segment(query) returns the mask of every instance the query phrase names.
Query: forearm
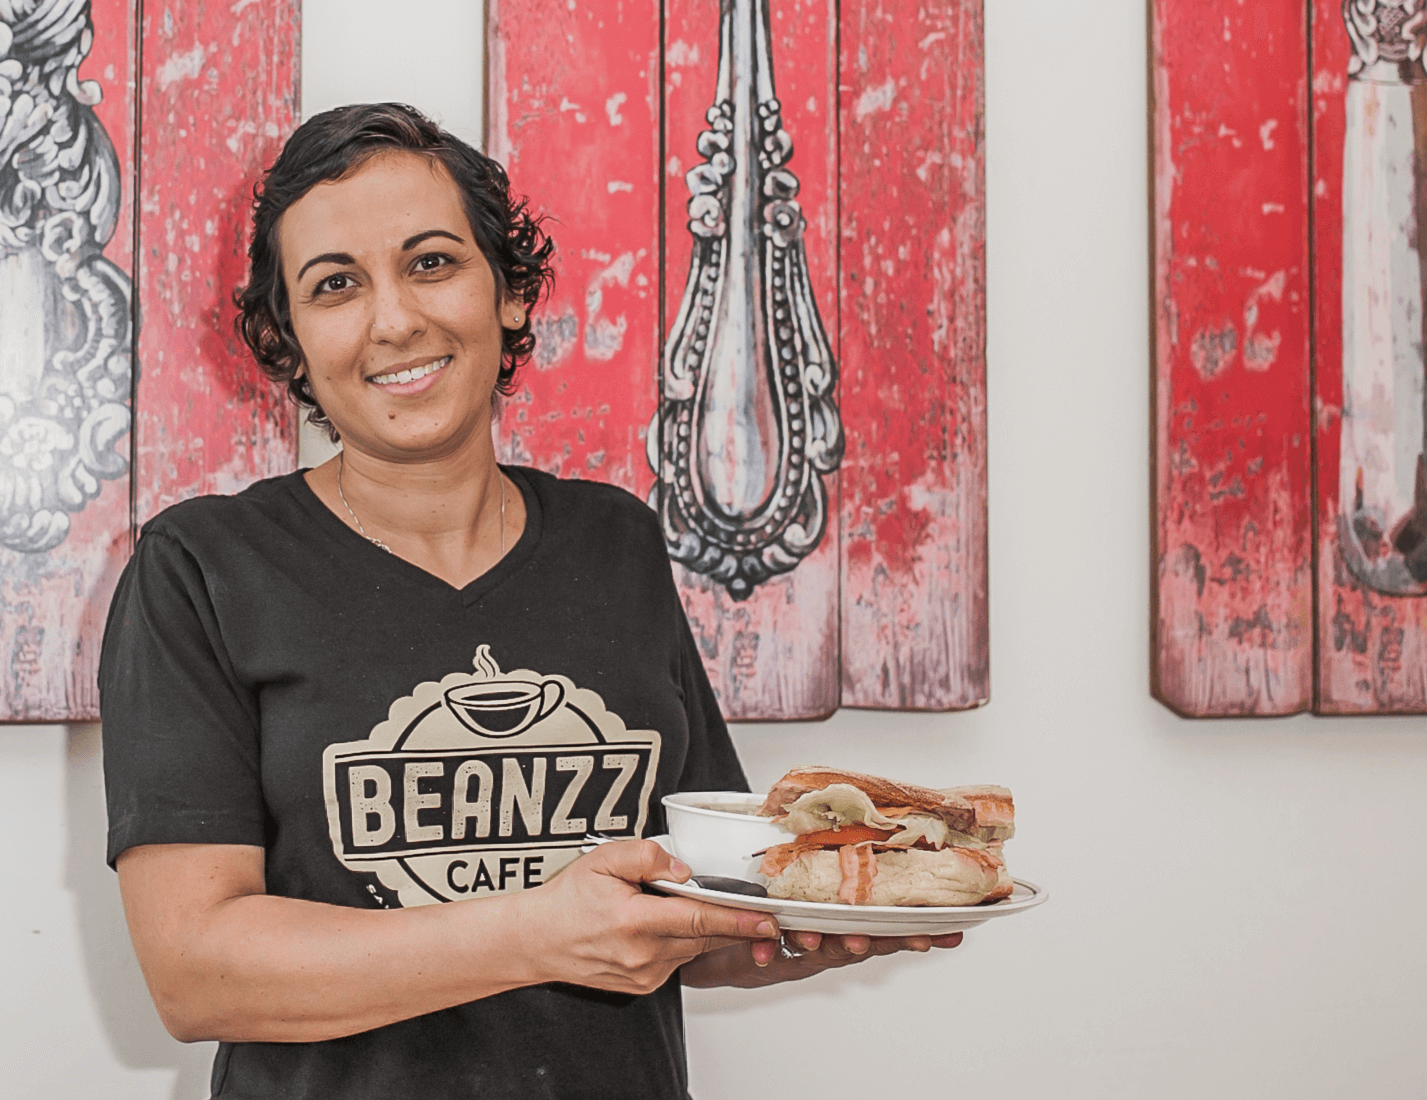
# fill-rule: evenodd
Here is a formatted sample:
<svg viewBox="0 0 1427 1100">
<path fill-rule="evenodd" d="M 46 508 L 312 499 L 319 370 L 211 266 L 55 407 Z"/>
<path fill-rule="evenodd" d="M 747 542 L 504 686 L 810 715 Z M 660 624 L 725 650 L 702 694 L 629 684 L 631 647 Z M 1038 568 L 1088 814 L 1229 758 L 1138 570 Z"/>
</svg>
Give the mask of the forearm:
<svg viewBox="0 0 1427 1100">
<path fill-rule="evenodd" d="M 160 1015 L 170 1032 L 182 1040 L 305 1042 L 342 1037 L 524 986 L 556 981 L 639 995 L 658 989 L 678 966 L 735 940 L 767 940 L 777 935 L 777 926 L 762 914 L 641 893 L 637 884 L 689 873 L 650 840 L 605 844 L 538 888 L 485 899 L 390 910 L 348 908 L 266 894 L 262 848 L 231 845 L 150 845 L 127 849 L 117 862 L 130 934 Z"/>
<path fill-rule="evenodd" d="M 360 910 L 253 893 L 221 902 L 182 936 L 180 949 L 145 970 L 159 1012 L 170 1031 L 182 1040 L 309 1042 L 357 1033 L 543 980 L 529 950 L 519 941 L 521 924 L 508 897 L 397 910 Z"/>
</svg>

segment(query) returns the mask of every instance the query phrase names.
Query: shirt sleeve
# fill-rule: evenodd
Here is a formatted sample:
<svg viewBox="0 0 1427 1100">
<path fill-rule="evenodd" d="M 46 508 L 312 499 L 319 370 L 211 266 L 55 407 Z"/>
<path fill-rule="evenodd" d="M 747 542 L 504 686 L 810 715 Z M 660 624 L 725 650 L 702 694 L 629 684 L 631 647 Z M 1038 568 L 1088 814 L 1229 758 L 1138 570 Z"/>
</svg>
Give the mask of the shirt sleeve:
<svg viewBox="0 0 1427 1100">
<path fill-rule="evenodd" d="M 111 866 L 128 847 L 158 843 L 214 843 L 264 845 L 266 822 L 259 765 L 259 713 L 255 696 L 241 684 L 230 662 L 201 566 L 176 538 L 152 530 L 145 532 L 121 578 L 111 607 L 102 648 L 99 673 L 104 772 L 109 819 L 107 858 Z"/>
<path fill-rule="evenodd" d="M 679 623 L 682 638 L 680 658 L 681 682 L 689 730 L 689 744 L 684 769 L 678 784 L 678 791 L 749 791 L 749 786 L 701 659 L 684 611 L 680 604 Z"/>
</svg>

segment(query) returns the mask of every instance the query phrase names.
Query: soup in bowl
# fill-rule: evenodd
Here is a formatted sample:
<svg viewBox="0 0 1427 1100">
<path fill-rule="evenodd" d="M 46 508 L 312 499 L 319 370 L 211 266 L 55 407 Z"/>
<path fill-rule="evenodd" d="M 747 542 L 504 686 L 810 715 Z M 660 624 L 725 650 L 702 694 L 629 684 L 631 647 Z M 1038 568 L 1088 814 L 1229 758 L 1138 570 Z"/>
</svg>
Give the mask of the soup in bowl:
<svg viewBox="0 0 1427 1100">
<path fill-rule="evenodd" d="M 774 845 L 791 841 L 792 836 L 769 818 L 756 815 L 765 795 L 742 792 L 685 792 L 666 796 L 662 800 L 675 853 L 697 875 L 718 875 L 762 883 L 765 879 L 757 872 L 762 857 L 753 854 Z"/>
</svg>

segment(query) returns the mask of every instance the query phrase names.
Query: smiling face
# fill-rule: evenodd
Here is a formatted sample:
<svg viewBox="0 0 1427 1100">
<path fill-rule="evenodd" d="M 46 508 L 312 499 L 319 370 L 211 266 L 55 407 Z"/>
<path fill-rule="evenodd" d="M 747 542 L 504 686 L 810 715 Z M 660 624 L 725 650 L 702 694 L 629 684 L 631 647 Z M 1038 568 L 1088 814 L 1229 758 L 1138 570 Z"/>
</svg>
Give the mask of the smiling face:
<svg viewBox="0 0 1427 1100">
<path fill-rule="evenodd" d="M 313 393 L 347 448 L 390 461 L 408 462 L 441 457 L 468 445 L 488 444 L 492 394 L 501 363 L 503 325 L 516 326 L 517 303 L 498 304 L 494 277 L 472 234 L 457 187 L 441 165 L 415 154 L 396 152 L 375 156 L 346 178 L 315 186 L 283 214 L 278 229 L 283 275 L 289 298 L 292 323 Z"/>
</svg>

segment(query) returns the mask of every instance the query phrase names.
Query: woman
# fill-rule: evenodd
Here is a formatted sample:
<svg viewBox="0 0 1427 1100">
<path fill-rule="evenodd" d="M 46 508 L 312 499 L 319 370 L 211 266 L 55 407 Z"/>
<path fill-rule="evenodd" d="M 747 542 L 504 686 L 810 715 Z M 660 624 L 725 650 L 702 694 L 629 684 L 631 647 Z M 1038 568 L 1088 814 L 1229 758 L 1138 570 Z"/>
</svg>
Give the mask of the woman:
<svg viewBox="0 0 1427 1100">
<path fill-rule="evenodd" d="M 255 206 L 251 282 L 239 296 L 241 330 L 262 366 L 344 444 L 334 461 L 227 496 L 186 501 L 147 524 L 114 601 L 100 669 L 111 848 L 137 953 L 164 1023 L 180 1040 L 220 1039 L 212 1082 L 215 1097 L 684 1096 L 686 1088 L 679 983 L 766 985 L 889 951 L 954 945 L 960 936 L 877 941 L 798 934 L 780 946 L 776 923 L 765 915 L 642 893 L 639 884 L 689 873 L 650 841 L 612 842 L 576 859 L 586 830 L 631 838 L 663 831 L 658 798 L 674 790 L 744 788 L 745 782 L 685 622 L 653 513 L 622 490 L 496 465 L 491 436 L 492 403 L 533 348 L 529 316 L 550 278 L 551 242 L 509 192 L 502 168 L 405 107 L 374 104 L 331 111 L 301 126 L 267 176 Z"/>
</svg>

